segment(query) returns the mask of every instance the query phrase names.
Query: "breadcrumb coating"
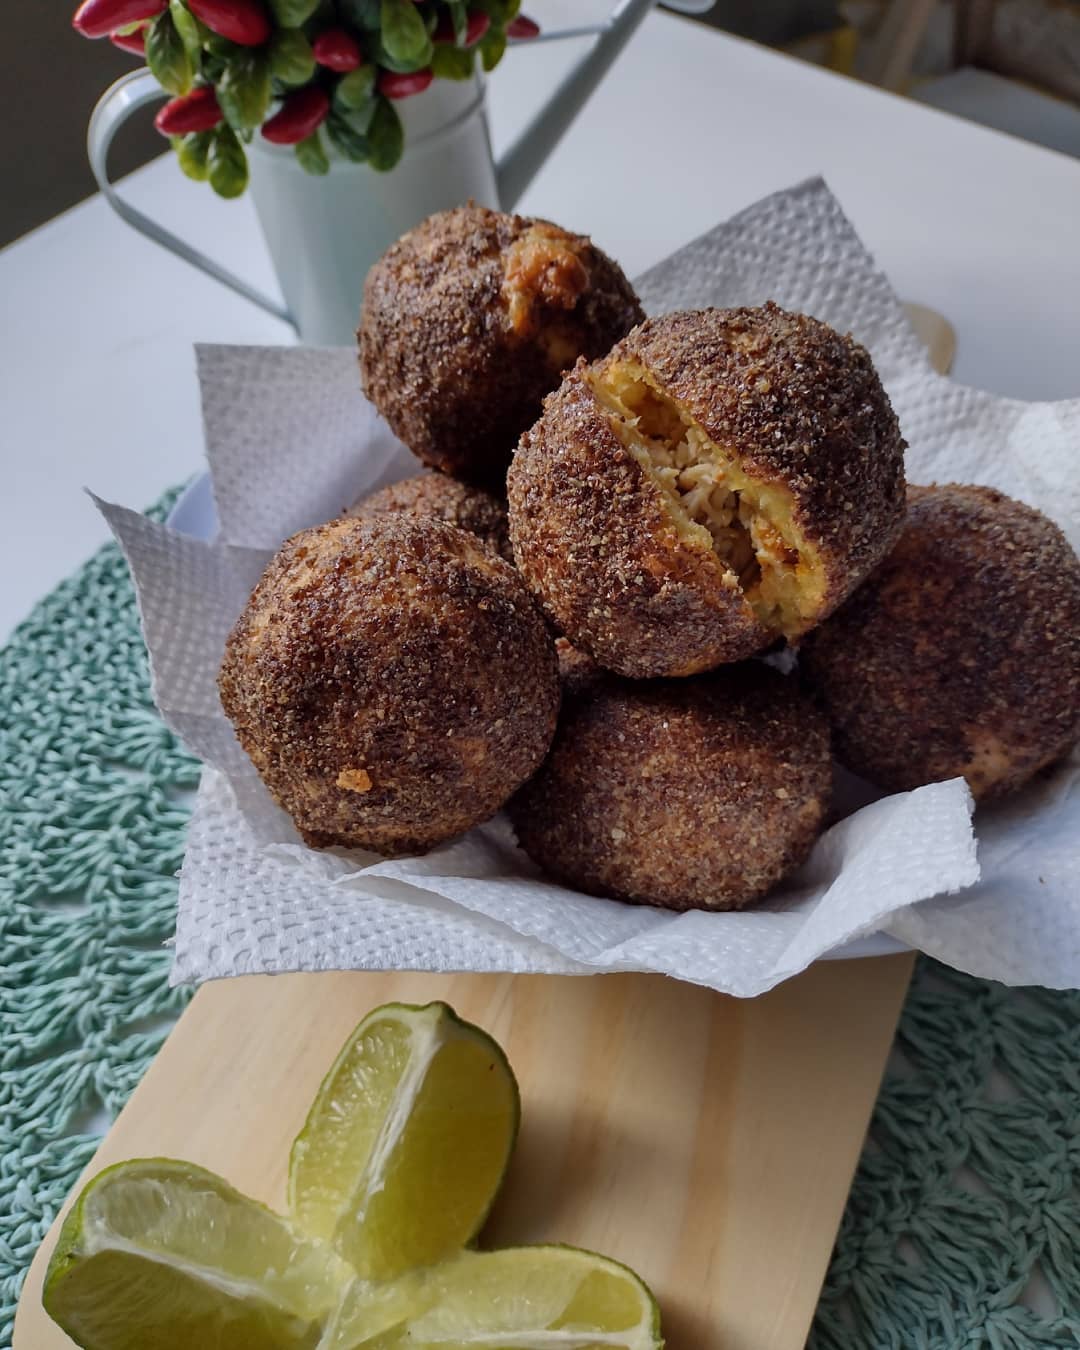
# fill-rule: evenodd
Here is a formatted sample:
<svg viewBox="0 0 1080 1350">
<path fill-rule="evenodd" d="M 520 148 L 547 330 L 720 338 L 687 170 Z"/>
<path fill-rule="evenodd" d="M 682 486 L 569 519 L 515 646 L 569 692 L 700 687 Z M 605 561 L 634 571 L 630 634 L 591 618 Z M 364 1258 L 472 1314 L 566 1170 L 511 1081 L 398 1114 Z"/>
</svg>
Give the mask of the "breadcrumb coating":
<svg viewBox="0 0 1080 1350">
<path fill-rule="evenodd" d="M 564 706 L 552 750 L 540 771 L 514 797 L 507 808 L 523 849 L 546 871 L 570 886 L 597 895 L 673 909 L 738 909 L 762 897 L 805 859 L 825 818 L 831 790 L 830 737 L 823 717 L 793 681 L 761 663 L 745 663 L 690 680 L 631 682 L 607 675 L 564 690 Z"/>
<path fill-rule="evenodd" d="M 890 790 L 906 790 L 927 783 L 964 775 L 977 799 L 990 801 L 1015 791 L 1080 740 L 1080 562 L 1061 531 L 1038 511 L 990 488 L 952 484 L 909 488 L 907 521 L 898 545 L 849 601 L 805 642 L 799 666 L 831 720 L 838 759 L 855 772 Z"/>
<path fill-rule="evenodd" d="M 447 473 L 502 491 L 507 466 L 519 435 L 539 417 L 544 395 L 559 384 L 561 372 L 579 357 L 598 358 L 645 316 L 634 292 L 619 266 L 584 236 L 573 234 L 550 223 L 469 205 L 435 214 L 397 241 L 368 274 L 358 337 L 363 388 L 398 436 L 424 462 Z"/>
<path fill-rule="evenodd" d="M 768 304 L 758 309 L 688 311 L 645 322 L 595 365 L 581 361 L 545 403 L 543 417 L 521 439 L 509 475 L 510 534 L 517 564 L 554 625 L 604 666 L 628 677 L 685 676 L 758 653 L 781 637 L 794 642 L 840 604 L 886 553 L 900 533 L 904 509 L 903 443 L 894 413 L 865 349 L 822 323 Z"/>
<path fill-rule="evenodd" d="M 509 542 L 506 506 L 492 494 L 439 473 L 427 472 L 389 485 L 359 500 L 344 513 L 347 517 L 366 518 L 374 512 L 402 513 L 417 519 L 438 519 L 471 533 L 512 564 L 513 556 Z"/>
<path fill-rule="evenodd" d="M 441 522 L 383 513 L 363 519 L 342 519 L 301 532 L 288 540 L 270 563 L 228 639 L 219 681 L 222 704 L 255 768 L 309 845 L 367 848 L 388 856 L 424 851 L 490 817 L 543 760 L 554 731 L 560 695 L 554 644 L 516 571 L 470 534 Z"/>
</svg>

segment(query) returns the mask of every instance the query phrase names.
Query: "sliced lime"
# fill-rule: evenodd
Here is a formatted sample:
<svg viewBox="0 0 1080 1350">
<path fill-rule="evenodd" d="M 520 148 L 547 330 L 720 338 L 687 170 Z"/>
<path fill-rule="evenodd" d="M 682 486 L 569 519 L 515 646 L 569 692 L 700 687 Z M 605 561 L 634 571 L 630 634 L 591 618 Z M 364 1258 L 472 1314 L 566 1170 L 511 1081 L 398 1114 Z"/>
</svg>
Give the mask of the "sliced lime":
<svg viewBox="0 0 1080 1350">
<path fill-rule="evenodd" d="M 349 1291 L 319 1350 L 464 1350 L 480 1346 L 495 1350 L 659 1350 L 662 1345 L 657 1304 L 645 1284 L 626 1267 L 593 1253 L 568 1247 L 548 1246 L 519 1248 L 487 1253 L 465 1252 L 401 1286 L 395 1300 L 393 1284 L 380 1289 L 359 1282 Z"/>
<path fill-rule="evenodd" d="M 294 1144 L 290 1161 L 289 1200 L 296 1223 L 314 1236 L 332 1244 L 363 1278 L 382 1280 L 447 1257 L 472 1240 L 486 1218 L 510 1158 L 519 1122 L 519 1097 L 516 1083 L 503 1051 L 484 1031 L 458 1018 L 444 1003 L 420 1007 L 392 1004 L 376 1009 L 360 1024 L 323 1081 L 305 1125 Z"/>
<path fill-rule="evenodd" d="M 45 1278 L 42 1302 L 50 1316 L 85 1350 L 308 1350 L 318 1343 L 327 1317 L 338 1304 L 351 1274 L 331 1249 L 294 1230 L 288 1222 L 236 1191 L 219 1177 L 192 1164 L 158 1159 L 124 1162 L 101 1173 L 86 1186 L 64 1223 Z"/>
</svg>

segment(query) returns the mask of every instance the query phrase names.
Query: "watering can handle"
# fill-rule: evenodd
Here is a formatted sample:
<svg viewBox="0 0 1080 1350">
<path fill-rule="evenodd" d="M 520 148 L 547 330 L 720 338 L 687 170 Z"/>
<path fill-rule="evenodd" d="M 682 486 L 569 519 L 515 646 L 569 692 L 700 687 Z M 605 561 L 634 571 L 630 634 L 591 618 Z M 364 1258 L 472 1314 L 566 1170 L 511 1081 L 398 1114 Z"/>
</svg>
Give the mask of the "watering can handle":
<svg viewBox="0 0 1080 1350">
<path fill-rule="evenodd" d="M 89 124 L 87 140 L 90 165 L 101 192 L 111 207 L 130 225 L 144 235 L 271 314 L 295 326 L 292 316 L 280 301 L 266 295 L 134 207 L 118 193 L 108 176 L 107 159 L 109 148 L 118 129 L 136 111 L 166 96 L 149 69 L 139 69 L 121 78 L 108 89 L 94 109 Z"/>
<path fill-rule="evenodd" d="M 595 35 L 596 41 L 561 84 L 535 119 L 503 156 L 496 170 L 500 204 L 508 211 L 514 207 L 531 181 L 656 0 L 619 0 L 608 19 L 601 24 L 541 34 L 539 41 Z M 166 96 L 150 71 L 142 68 L 121 78 L 106 91 L 94 109 L 88 129 L 88 152 L 91 169 L 105 200 L 129 224 L 139 232 L 277 318 L 297 327 L 294 319 L 282 301 L 268 296 L 133 206 L 119 194 L 107 174 L 108 151 L 120 126 L 136 111 Z M 672 7 L 699 13 L 711 7 L 711 0 L 668 0 Z"/>
</svg>

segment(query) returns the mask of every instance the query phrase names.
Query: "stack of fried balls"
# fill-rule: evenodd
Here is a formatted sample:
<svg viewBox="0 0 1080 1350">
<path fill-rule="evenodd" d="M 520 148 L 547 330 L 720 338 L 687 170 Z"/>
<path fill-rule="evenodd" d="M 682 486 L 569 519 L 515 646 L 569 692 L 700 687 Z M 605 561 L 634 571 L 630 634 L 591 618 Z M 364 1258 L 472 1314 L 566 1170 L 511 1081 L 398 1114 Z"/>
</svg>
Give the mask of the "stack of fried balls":
<svg viewBox="0 0 1080 1350">
<path fill-rule="evenodd" d="M 358 339 L 363 390 L 427 470 L 361 500 L 341 518 L 293 535 L 272 560 L 229 638 L 219 680 L 222 703 L 258 773 L 311 847 L 363 848 L 388 857 L 430 850 L 506 808 L 523 850 L 552 877 L 586 893 L 676 909 L 738 909 L 764 896 L 805 859 L 830 811 L 833 758 L 886 791 L 962 776 L 980 801 L 1019 789 L 1080 740 L 1080 563 L 1059 529 L 1036 511 L 984 486 L 906 486 L 902 432 L 866 349 L 813 318 L 776 307 L 710 309 L 647 319 L 623 271 L 588 239 L 553 225 L 470 205 L 433 216 L 399 240 L 369 273 Z M 798 658 L 788 675 L 757 658 L 787 646 Z"/>
</svg>

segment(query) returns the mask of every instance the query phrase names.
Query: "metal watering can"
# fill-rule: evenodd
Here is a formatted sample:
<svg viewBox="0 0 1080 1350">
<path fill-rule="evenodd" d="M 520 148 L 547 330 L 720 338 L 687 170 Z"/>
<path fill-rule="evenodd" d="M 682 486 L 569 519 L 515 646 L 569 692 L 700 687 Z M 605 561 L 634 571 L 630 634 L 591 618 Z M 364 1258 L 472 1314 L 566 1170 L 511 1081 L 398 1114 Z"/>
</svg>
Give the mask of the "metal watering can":
<svg viewBox="0 0 1080 1350">
<path fill-rule="evenodd" d="M 604 23 L 541 34 L 537 41 L 594 35 L 594 43 L 499 162 L 493 159 L 487 125 L 483 76 L 464 83 L 442 80 L 400 106 L 406 139 L 403 159 L 385 175 L 337 156 L 325 178 L 313 178 L 301 168 L 290 148 L 272 145 L 257 136 L 249 148 L 250 190 L 286 303 L 264 294 L 131 205 L 119 195 L 107 176 L 107 152 L 120 125 L 139 109 L 166 96 L 148 69 L 136 71 L 113 84 L 95 107 L 87 132 L 90 164 L 103 195 L 124 220 L 151 239 L 295 328 L 301 341 L 314 345 L 351 344 L 359 315 L 363 282 L 370 265 L 404 232 L 431 213 L 471 199 L 488 206 L 512 209 L 656 0 L 620 0 Z M 690 14 L 711 9 L 713 0 L 676 0 L 672 6 Z"/>
</svg>

